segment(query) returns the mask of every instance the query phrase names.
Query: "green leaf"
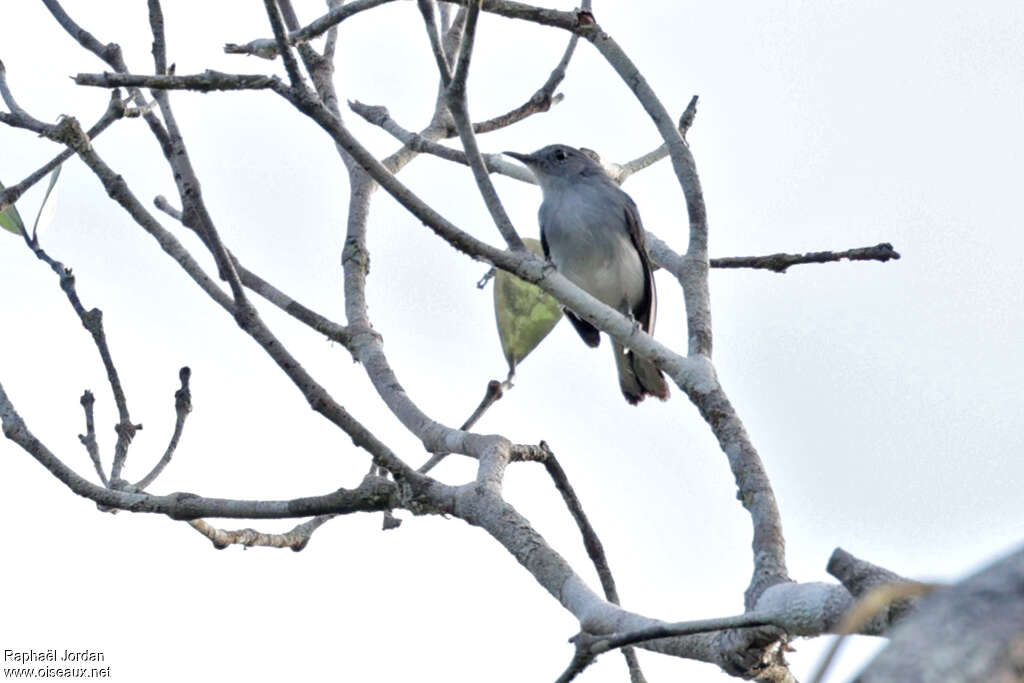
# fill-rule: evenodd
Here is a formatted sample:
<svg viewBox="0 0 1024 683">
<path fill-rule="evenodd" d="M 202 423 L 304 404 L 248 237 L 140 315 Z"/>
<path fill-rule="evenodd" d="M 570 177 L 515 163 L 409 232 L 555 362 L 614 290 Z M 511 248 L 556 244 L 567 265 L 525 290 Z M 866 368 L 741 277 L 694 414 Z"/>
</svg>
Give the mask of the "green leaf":
<svg viewBox="0 0 1024 683">
<path fill-rule="evenodd" d="M 562 311 L 559 303 L 536 286 L 500 269 L 495 276 L 494 297 L 495 315 L 503 352 L 511 370 L 528 355 L 553 328 L 562 317 Z M 535 239 L 525 239 L 524 244 L 537 255 L 542 255 L 541 243 Z"/>
<path fill-rule="evenodd" d="M 42 203 L 37 214 L 34 224 L 33 231 L 33 238 L 34 240 L 39 230 L 45 229 L 53 219 L 56 209 L 56 195 L 53 191 L 60 174 L 63 165 L 57 165 L 51 173 L 49 183 Z"/>
<path fill-rule="evenodd" d="M 14 204 L 12 204 L 0 211 L 0 226 L 9 231 L 21 235 L 25 234 L 24 224 Z M 5 189 L 2 183 L 0 183 L 0 191 Z"/>
</svg>

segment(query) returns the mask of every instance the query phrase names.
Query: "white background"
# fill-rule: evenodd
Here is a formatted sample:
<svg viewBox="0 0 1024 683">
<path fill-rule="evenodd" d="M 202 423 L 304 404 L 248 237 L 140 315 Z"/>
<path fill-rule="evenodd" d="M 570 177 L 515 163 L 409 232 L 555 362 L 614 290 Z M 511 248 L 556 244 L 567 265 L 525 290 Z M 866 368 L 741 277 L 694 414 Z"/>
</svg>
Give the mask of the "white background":
<svg viewBox="0 0 1024 683">
<path fill-rule="evenodd" d="M 914 578 L 952 581 L 1015 547 L 1021 541 L 1022 366 L 1021 186 L 1024 11 L 1019 3 L 992 1 L 970 5 L 952 2 L 596 3 L 595 16 L 640 67 L 670 112 L 680 113 L 693 93 L 702 99 L 690 139 L 709 206 L 712 257 L 842 249 L 891 241 L 904 258 L 897 262 L 798 266 L 788 272 L 714 271 L 711 281 L 717 371 L 768 468 L 783 515 L 790 573 L 798 581 L 829 580 L 824 565 L 835 546 Z M 0 530 L 3 540 L 0 648 L 103 650 L 115 680 L 545 681 L 554 679 L 569 660 L 576 622 L 489 537 L 457 520 L 409 516 L 398 531 L 380 532 L 381 515 L 354 515 L 323 526 L 303 553 L 234 547 L 219 553 L 186 525 L 153 516 L 99 513 L 8 441 L 0 443 Z M 369 466 L 365 453 L 315 415 L 267 358 L 106 195 L 81 162 L 71 161 L 58 184 L 59 209 L 42 245 L 74 270 L 85 306 L 101 308 L 135 421 L 145 424 L 130 450 L 127 478 L 139 479 L 159 457 L 171 432 L 178 367 L 191 366 L 194 409 L 174 461 L 151 490 L 276 500 L 355 486 Z M 661 619 L 681 620 L 739 613 L 751 569 L 749 518 L 739 505 L 725 458 L 686 397 L 630 408 L 620 397 L 607 344 L 592 352 L 563 323 L 521 367 L 517 387 L 477 425 L 521 442 L 547 441 L 559 456 L 601 537 L 626 607 Z M 307 305 L 343 323 L 339 265 L 347 197 L 346 175 L 327 136 L 269 92 L 171 96 L 220 235 L 243 263 Z M 379 192 L 371 222 L 370 313 L 408 394 L 437 419 L 457 427 L 476 405 L 488 379 L 505 374 L 488 292 L 473 287 L 487 267 L 467 261 Z M 97 354 L 50 273 L 13 234 L 0 234 L 0 381 L 35 434 L 79 473 L 90 476 L 79 397 L 86 387 L 96 392 L 100 442 L 109 467 L 116 414 Z M 340 33 L 337 83 L 342 98 L 384 105 L 408 129 L 426 123 L 437 80 L 416 6 L 404 1 L 348 20 Z M 623 83 L 584 41 L 561 89 L 566 99 L 550 112 L 481 139 L 485 151 L 529 150 L 557 141 L 593 148 L 622 162 L 659 144 L 656 132 Z M 0 8 L 0 53 L 21 106 L 45 121 L 66 113 L 91 126 L 106 104 L 106 91 L 76 88 L 67 76 L 108 68 L 65 35 L 40 4 L 16 1 Z M 484 15 L 470 81 L 470 109 L 478 121 L 519 105 L 544 81 L 568 38 L 560 32 Z M 203 69 L 262 73 L 278 65 L 222 53 L 222 44 L 271 35 L 260 3 L 181 2 L 165 3 L 169 56 L 181 75 Z M 274 330 L 349 410 L 414 465 L 428 457 L 386 412 L 348 354 L 262 305 Z M 496 245 L 500 241 L 465 168 L 421 157 L 400 178 L 459 226 Z M 539 466 L 518 465 L 509 469 L 506 496 L 596 586 L 571 520 Z M 175 200 L 173 180 L 142 121 L 118 122 L 95 146 L 148 206 L 158 193 Z M 75 2 L 67 10 L 102 41 L 119 41 L 134 72 L 152 72 L 145 2 Z M 627 182 L 649 229 L 682 251 L 687 231 L 681 193 L 666 161 Z M 29 133 L 0 128 L 0 181 L 15 183 L 59 150 Z M 660 273 L 658 339 L 685 351 L 682 300 L 673 280 Z M 727 679 L 711 666 L 641 653 L 649 681 Z M 536 235 L 537 188 L 499 178 L 498 188 L 521 234 Z M 798 641 L 791 659 L 797 678 L 806 678 L 828 640 Z M 622 658 L 610 653 L 585 674 L 584 681 L 626 681 Z M 349 113 L 351 128 L 382 156 L 395 142 Z M 833 680 L 849 676 L 880 641 L 860 638 Z M 453 455 L 436 472 L 449 483 L 470 479 L 473 465 Z M 41 186 L 18 203 L 30 223 L 41 198 Z M 298 3 L 303 21 L 323 13 L 319 3 Z M 160 217 L 199 256 L 198 240 Z"/>
</svg>

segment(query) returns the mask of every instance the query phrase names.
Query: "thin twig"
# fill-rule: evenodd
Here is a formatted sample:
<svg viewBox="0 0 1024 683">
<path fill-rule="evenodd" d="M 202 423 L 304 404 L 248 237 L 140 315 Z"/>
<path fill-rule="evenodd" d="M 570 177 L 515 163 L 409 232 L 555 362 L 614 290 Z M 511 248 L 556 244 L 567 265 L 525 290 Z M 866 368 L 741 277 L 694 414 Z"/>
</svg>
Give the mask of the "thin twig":
<svg viewBox="0 0 1024 683">
<path fill-rule="evenodd" d="M 561 101 L 564 96 L 554 93 L 555 88 L 564 80 L 568 66 L 575 51 L 578 41 L 578 35 L 573 34 L 570 38 L 564 53 L 544 84 L 535 92 L 533 96 L 521 105 L 503 114 L 488 120 L 473 124 L 473 129 L 476 134 L 481 134 L 507 127 L 536 113 L 547 111 L 554 105 Z M 581 10 L 588 13 L 591 8 L 591 0 L 584 0 Z M 451 131 L 449 137 L 456 135 L 457 131 Z"/>
<path fill-rule="evenodd" d="M 48 162 L 32 173 L 23 180 L 0 191 L 0 211 L 17 201 L 22 195 L 26 191 L 68 159 L 74 155 L 74 149 L 66 148 Z M 86 134 L 90 140 L 94 139 L 114 122 L 127 115 L 123 103 L 116 91 L 111 93 L 111 99 L 106 110 L 98 122 L 89 129 Z"/>
<path fill-rule="evenodd" d="M 346 4 L 333 6 L 327 13 L 299 30 L 291 32 L 288 36 L 289 43 L 294 44 L 300 41 L 307 41 L 317 37 L 357 13 L 394 1 L 395 0 L 355 0 Z"/>
<path fill-rule="evenodd" d="M 512 381 L 513 374 L 511 370 L 505 381 L 490 380 L 487 385 L 484 396 L 475 410 L 460 427 L 460 431 L 469 431 L 483 415 L 495 402 L 503 397 L 505 392 L 513 386 Z M 425 474 L 447 457 L 448 452 L 440 452 L 432 455 L 417 471 Z"/>
<path fill-rule="evenodd" d="M 80 401 L 84 411 L 86 424 L 86 434 L 79 436 L 79 440 L 85 447 L 100 480 L 105 487 L 109 484 L 106 475 L 103 469 L 99 453 L 95 430 L 94 413 L 94 408 L 95 398 L 90 390 L 84 391 Z"/>
<path fill-rule="evenodd" d="M 188 367 L 184 367 L 179 370 L 180 387 L 175 393 L 175 407 L 176 419 L 174 429 L 169 443 L 162 458 L 147 475 L 134 485 L 134 490 L 143 491 L 148 488 L 170 462 L 177 447 L 182 433 L 185 421 L 192 408 L 189 382 L 191 371 Z"/>
<path fill-rule="evenodd" d="M 279 12 L 276 0 L 264 0 L 265 7 L 279 51 L 283 60 L 287 74 L 292 86 L 296 88 L 303 87 L 302 77 L 298 67 L 297 61 L 289 46 L 283 21 Z"/>
<path fill-rule="evenodd" d="M 348 107 L 370 123 L 380 127 L 415 152 L 423 152 L 467 166 L 471 165 L 465 152 L 440 144 L 418 133 L 407 130 L 390 117 L 388 109 L 383 106 L 367 105 L 357 101 L 350 101 Z M 528 183 L 535 184 L 536 180 L 524 166 L 506 161 L 500 154 L 481 154 L 486 170 L 490 173 L 498 173 Z"/>
<path fill-rule="evenodd" d="M 367 478 L 355 489 L 340 488 L 325 495 L 285 500 L 247 500 L 212 498 L 182 492 L 159 496 L 139 492 L 115 489 L 93 484 L 70 469 L 30 432 L 0 383 L 0 422 L 4 436 L 20 446 L 73 492 L 106 507 L 128 510 L 133 512 L 162 514 L 176 520 L 189 520 L 207 517 L 220 517 L 254 519 L 272 519 L 306 517 L 324 514 L 344 514 L 391 509 L 402 507 L 402 493 L 396 483 L 379 477 Z M 436 505 L 422 498 L 418 503 L 417 512 L 452 513 L 451 505 Z M 437 484 L 436 501 L 443 501 L 449 489 Z"/>
<path fill-rule="evenodd" d="M 730 257 L 710 259 L 710 266 L 714 268 L 744 268 L 765 269 L 784 274 L 790 266 L 801 264 L 837 262 L 842 260 L 859 261 L 871 260 L 885 262 L 902 258 L 890 243 L 881 243 L 876 246 L 856 248 L 838 252 L 825 251 L 796 254 L 778 253 L 764 256 Z"/>
<path fill-rule="evenodd" d="M 74 276 L 70 268 L 50 256 L 40 245 L 38 238 L 23 235 L 26 244 L 36 257 L 47 264 L 58 275 L 61 287 L 82 324 L 90 334 L 103 363 L 119 416 L 115 429 L 118 436 L 109 482 L 117 487 L 129 446 L 136 432 L 142 429 L 142 424 L 133 424 L 129 414 L 126 397 L 106 337 L 102 321 L 102 311 L 97 308 L 86 310 L 77 293 Z"/>
<path fill-rule="evenodd" d="M 436 4 L 434 0 L 418 0 L 417 4 L 423 18 L 431 47 L 440 75 L 443 87 L 447 88 L 452 81 L 452 68 L 443 48 L 436 17 Z"/>
<path fill-rule="evenodd" d="M 582 632 L 572 639 L 577 647 L 572 662 L 562 675 L 557 679 L 558 683 L 567 683 L 572 680 L 596 659 L 598 655 L 613 649 L 664 638 L 690 635 L 735 629 L 774 625 L 774 620 L 769 616 L 759 615 L 755 613 L 747 613 L 741 615 L 672 623 L 660 624 L 632 631 L 605 635 L 598 635 Z"/>
<path fill-rule="evenodd" d="M 128 70 L 120 48 L 116 43 L 102 44 L 94 36 L 71 19 L 57 0 L 42 0 L 44 4 L 65 31 L 84 48 L 97 56 L 113 68 L 117 73 L 126 74 Z M 143 114 L 144 119 L 161 146 L 165 149 L 169 142 L 167 132 L 162 123 L 150 107 L 140 89 L 132 86 L 129 90 L 130 98 Z"/>
<path fill-rule="evenodd" d="M 44 125 L 42 122 L 35 119 L 28 114 L 17 102 L 12 93 L 6 80 L 6 67 L 0 59 L 0 97 L 14 116 L 20 117 L 37 125 Z"/>
<path fill-rule="evenodd" d="M 448 107 L 453 119 L 479 190 L 496 226 L 510 248 L 514 250 L 525 250 L 525 246 L 511 222 L 490 179 L 489 173 L 481 155 L 472 126 L 467 106 L 466 86 L 480 8 L 482 0 L 478 0 L 469 4 L 465 24 L 454 71 L 449 82 L 445 82 Z"/>
<path fill-rule="evenodd" d="M 609 174 L 617 184 L 621 184 L 629 177 L 637 172 L 650 166 L 669 155 L 668 143 L 663 143 L 658 148 L 636 158 L 621 165 L 612 165 Z M 681 116 L 678 125 L 679 133 L 684 139 L 695 118 L 698 96 L 694 95 Z"/>
<path fill-rule="evenodd" d="M 289 315 L 331 340 L 350 348 L 351 342 L 351 335 L 346 327 L 307 307 L 248 269 L 238 261 L 234 255 L 230 254 L 236 270 L 245 286 Z M 153 205 L 178 221 L 182 221 L 182 213 L 174 207 L 162 195 L 155 198 Z"/>
<path fill-rule="evenodd" d="M 567 475 L 554 454 L 545 442 L 541 442 L 540 449 L 546 452 L 546 457 L 541 461 L 562 497 L 581 534 L 586 551 L 598 574 L 606 599 L 610 602 L 617 605 L 621 604 L 613 576 L 602 543 L 584 511 L 582 505 L 569 480 Z M 642 681 L 643 677 L 635 652 L 632 647 L 624 647 L 623 651 L 633 682 Z"/>
</svg>

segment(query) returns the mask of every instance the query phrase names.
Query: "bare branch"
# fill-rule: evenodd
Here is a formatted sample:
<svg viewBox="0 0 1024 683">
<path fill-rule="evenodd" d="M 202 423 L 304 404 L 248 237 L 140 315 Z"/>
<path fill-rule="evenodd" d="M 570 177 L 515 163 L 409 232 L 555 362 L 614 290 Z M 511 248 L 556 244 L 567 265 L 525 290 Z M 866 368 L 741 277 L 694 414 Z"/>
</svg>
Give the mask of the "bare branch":
<svg viewBox="0 0 1024 683">
<path fill-rule="evenodd" d="M 656 149 L 621 165 L 612 165 L 609 174 L 617 183 L 621 184 L 629 177 L 635 173 L 648 167 L 668 156 L 669 152 L 667 143 L 663 143 Z M 698 96 L 694 95 L 681 116 L 678 125 L 679 133 L 684 139 L 695 118 Z"/>
<path fill-rule="evenodd" d="M 820 683 L 836 655 L 849 635 L 860 633 L 872 622 L 876 622 L 897 603 L 905 603 L 909 600 L 919 601 L 942 586 L 937 585 L 903 581 L 898 583 L 877 585 L 865 593 L 844 615 L 838 629 L 839 637 L 835 639 L 820 662 L 812 678 L 810 683 Z"/>
<path fill-rule="evenodd" d="M 286 71 L 293 88 L 303 87 L 302 77 L 295 56 L 291 51 L 287 39 L 283 22 L 279 12 L 276 0 L 263 0 L 276 42 L 284 63 Z"/>
<path fill-rule="evenodd" d="M 496 226 L 510 248 L 519 251 L 524 251 L 525 247 L 511 222 L 492 184 L 473 131 L 467 106 L 466 86 L 480 8 L 480 1 L 469 4 L 465 25 L 454 72 L 448 80 L 442 72 L 442 78 L 446 86 L 447 102 L 457 129 L 480 192 Z"/>
<path fill-rule="evenodd" d="M 546 443 L 541 442 L 540 449 L 547 454 L 542 461 L 548 473 L 562 497 L 582 536 L 585 548 L 598 574 L 606 600 L 616 605 L 621 604 L 615 583 L 601 542 L 585 513 L 581 503 L 564 470 Z M 633 681 L 644 680 L 634 649 L 624 642 L 623 653 Z"/>
<path fill-rule="evenodd" d="M 360 12 L 394 1 L 395 0 L 355 0 L 345 4 L 332 7 L 328 13 L 320 17 L 301 29 L 291 32 L 288 36 L 289 42 L 294 44 L 300 41 L 307 41 L 317 37 L 340 23 L 346 19 Z"/>
<path fill-rule="evenodd" d="M 346 328 L 302 304 L 246 268 L 231 254 L 232 260 L 244 286 L 245 286 L 299 321 L 328 338 L 349 348 L 351 344 L 351 336 Z M 182 213 L 170 205 L 165 197 L 157 196 L 154 201 L 156 207 L 178 221 L 182 221 Z"/>
<path fill-rule="evenodd" d="M 316 530 L 337 515 L 320 515 L 285 532 L 276 534 L 259 532 L 253 529 L 227 530 L 216 528 L 201 519 L 188 521 L 189 525 L 198 532 L 210 539 L 216 549 L 224 549 L 231 545 L 240 545 L 247 547 L 259 546 L 277 548 L 289 548 L 296 552 L 303 550 Z"/>
<path fill-rule="evenodd" d="M 0 192 L 0 211 L 19 199 L 23 193 L 49 174 L 58 166 L 75 154 L 73 149 L 65 148 L 62 152 L 18 183 L 10 186 Z M 127 115 L 122 101 L 116 92 L 112 92 L 110 101 L 106 110 L 97 123 L 90 128 L 86 134 L 90 141 L 94 139 L 115 121 Z M 0 82 L 2 82 L 2 74 L 0 74 Z"/>
<path fill-rule="evenodd" d="M 162 9 L 159 0 L 148 0 L 149 18 L 153 40 L 152 46 L 151 50 L 154 58 L 154 69 L 156 74 L 167 74 L 166 40 L 164 30 L 164 23 Z"/>
<path fill-rule="evenodd" d="M 749 613 L 735 616 L 654 625 L 629 632 L 606 635 L 595 635 L 584 632 L 579 633 L 572 639 L 576 646 L 576 652 L 571 663 L 564 673 L 557 679 L 558 683 L 571 681 L 595 660 L 597 656 L 610 650 L 663 638 L 692 635 L 734 629 L 772 625 L 771 618 Z"/>
<path fill-rule="evenodd" d="M 426 153 L 467 166 L 469 162 L 465 152 L 451 148 L 433 141 L 422 135 L 405 129 L 392 119 L 386 107 L 367 105 L 357 101 L 351 101 L 348 106 L 355 112 L 369 122 L 382 128 L 413 151 Z M 506 161 L 500 154 L 481 154 L 486 170 L 490 173 L 498 173 L 525 182 L 536 184 L 535 178 L 523 166 Z"/>
<path fill-rule="evenodd" d="M 763 256 L 739 257 L 730 257 L 710 259 L 710 266 L 714 268 L 746 268 L 765 269 L 784 274 L 790 266 L 801 264 L 837 262 L 842 260 L 859 261 L 873 260 L 883 262 L 900 259 L 900 254 L 888 243 L 881 243 L 871 247 L 856 248 L 838 252 L 826 251 L 793 254 L 779 253 Z"/>
<path fill-rule="evenodd" d="M 858 680 L 867 683 L 890 681 L 1020 681 L 1022 667 L 1022 635 L 1024 622 L 1024 547 L 1017 547 L 1007 555 L 948 588 L 939 591 L 922 601 L 917 612 L 893 630 L 889 644 L 861 673 Z"/>
<path fill-rule="evenodd" d="M 365 479 L 356 489 L 339 489 L 326 495 L 286 500 L 245 500 L 202 497 L 191 493 L 175 493 L 163 496 L 156 496 L 140 492 L 112 489 L 96 485 L 83 478 L 69 468 L 31 433 L 0 384 L 0 422 L 5 436 L 20 446 L 75 493 L 104 506 L 128 511 L 162 514 L 176 520 L 188 520 L 209 517 L 272 519 L 306 517 L 324 514 L 345 514 L 364 511 L 379 511 L 403 506 L 403 494 L 395 482 L 377 477 Z M 417 498 L 417 512 L 451 512 L 443 507 L 432 508 L 426 498 Z M 433 482 L 430 500 L 445 501 L 447 487 Z"/>
<path fill-rule="evenodd" d="M 49 256 L 40 246 L 37 238 L 23 235 L 26 244 L 36 257 L 46 263 L 58 275 L 61 287 L 82 324 L 90 334 L 102 361 L 120 419 L 114 428 L 118 436 L 115 448 L 114 460 L 110 476 L 110 484 L 118 487 L 121 472 L 127 453 L 128 448 L 136 432 L 142 429 L 142 424 L 134 424 L 131 420 L 124 391 L 108 345 L 102 321 L 102 311 L 97 308 L 86 310 L 77 293 L 74 276 L 70 268 Z M 91 413 L 91 401 L 87 410 Z"/>
<path fill-rule="evenodd" d="M 43 0 L 43 3 L 66 32 L 84 48 L 94 54 L 108 64 L 118 73 L 129 73 L 120 49 L 116 43 L 102 44 L 90 33 L 73 21 L 57 0 Z M 166 149 L 169 142 L 167 132 L 159 118 L 153 113 L 141 91 L 137 88 L 130 88 L 129 92 L 131 99 L 142 113 L 144 119 L 161 146 Z"/>
<path fill-rule="evenodd" d="M 485 121 L 473 124 L 474 133 L 481 134 L 507 127 L 536 113 L 548 111 L 551 107 L 561 101 L 563 95 L 554 93 L 555 88 L 564 80 L 568 65 L 574 53 L 579 37 L 574 33 L 570 38 L 562 57 L 549 76 L 547 80 L 530 99 L 518 107 L 506 113 Z M 582 11 L 590 11 L 590 0 L 583 0 Z"/>
<path fill-rule="evenodd" d="M 188 367 L 184 367 L 178 372 L 181 386 L 175 393 L 175 407 L 176 419 L 174 429 L 169 443 L 162 458 L 147 475 L 134 485 L 134 490 L 143 491 L 148 488 L 170 462 L 177 447 L 183 430 L 185 420 L 192 409 L 189 382 L 191 371 Z"/>
<path fill-rule="evenodd" d="M 0 99 L 2 99 L 12 114 L 25 120 L 37 126 L 45 125 L 42 122 L 35 119 L 28 114 L 16 101 L 6 81 L 6 68 L 2 61 L 0 61 Z"/>
<path fill-rule="evenodd" d="M 211 70 L 207 70 L 200 74 L 184 75 L 142 75 L 111 73 L 79 73 L 73 79 L 78 85 L 108 88 L 124 87 L 145 88 L 153 90 L 187 90 L 201 92 L 240 90 L 254 90 L 275 88 L 283 84 L 278 77 L 259 74 L 230 74 Z"/>
<path fill-rule="evenodd" d="M 426 29 L 434 57 L 440 74 L 442 85 L 448 87 L 452 79 L 452 69 L 442 44 L 435 13 L 436 3 L 432 0 L 417 0 L 418 7 L 423 17 Z"/>
<path fill-rule="evenodd" d="M 79 436 L 79 440 L 86 448 L 88 454 L 96 470 L 98 477 L 104 486 L 108 486 L 108 481 L 101 462 L 96 438 L 94 418 L 94 408 L 95 398 L 91 391 L 85 390 L 80 400 L 84 411 L 86 423 L 86 434 Z"/>
</svg>

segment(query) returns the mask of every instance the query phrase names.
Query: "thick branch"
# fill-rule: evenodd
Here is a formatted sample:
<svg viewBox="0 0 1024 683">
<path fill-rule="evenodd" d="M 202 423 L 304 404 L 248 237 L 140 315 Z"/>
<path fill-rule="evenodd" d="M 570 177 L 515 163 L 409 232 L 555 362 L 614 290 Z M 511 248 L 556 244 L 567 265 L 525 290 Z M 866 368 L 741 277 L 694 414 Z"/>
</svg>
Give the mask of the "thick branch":
<svg viewBox="0 0 1024 683">
<path fill-rule="evenodd" d="M 1021 637 L 1024 632 L 1024 546 L 951 587 L 941 590 L 922 600 L 916 612 L 893 630 L 890 643 L 857 678 L 860 683 L 947 681 L 1020 681 L 1024 663 Z"/>
</svg>

